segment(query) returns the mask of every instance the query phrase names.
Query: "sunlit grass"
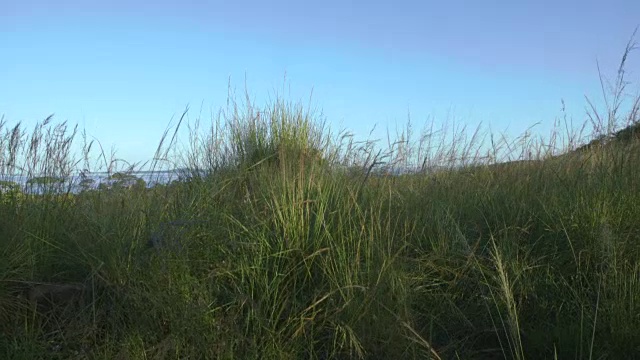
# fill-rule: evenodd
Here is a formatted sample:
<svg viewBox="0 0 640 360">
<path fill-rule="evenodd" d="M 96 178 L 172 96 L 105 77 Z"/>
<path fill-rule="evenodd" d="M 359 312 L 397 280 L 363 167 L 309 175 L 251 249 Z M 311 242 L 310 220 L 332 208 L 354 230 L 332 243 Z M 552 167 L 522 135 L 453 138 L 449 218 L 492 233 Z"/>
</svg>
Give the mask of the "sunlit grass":
<svg viewBox="0 0 640 360">
<path fill-rule="evenodd" d="M 48 118 L 29 133 L 22 127 L 0 122 L 0 175 L 21 174 L 52 188 L 33 193 L 9 183 L 0 183 L 0 357 L 9 359 L 58 358 L 173 358 L 452 359 L 629 358 L 640 352 L 640 202 L 638 111 L 640 100 L 634 97 L 628 114 L 592 112 L 592 119 L 625 128 L 602 141 L 577 149 L 585 140 L 571 133 L 564 140 L 558 130 L 546 143 L 527 134 L 514 140 L 477 130 L 451 133 L 447 124 L 437 131 L 429 123 L 416 139 L 411 123 L 386 144 L 356 141 L 349 133 L 332 133 L 313 110 L 279 99 L 259 109 L 246 98 L 243 103 L 231 98 L 228 107 L 212 123 L 189 122 L 186 115 L 162 137 L 150 168 L 160 169 L 168 163 L 182 168 L 182 180 L 149 188 L 125 174 L 131 168 L 76 132 Z M 115 180 L 132 180 L 132 186 L 114 186 L 74 193 L 55 180 L 80 171 L 107 170 Z M 72 154 L 69 149 L 75 140 L 82 141 L 82 154 Z M 183 143 L 178 135 L 185 127 L 189 132 Z M 395 174 L 402 168 L 415 169 L 413 173 Z M 67 294 L 82 294 L 72 302 Z M 496 163 L 506 159 L 527 161 Z"/>
</svg>

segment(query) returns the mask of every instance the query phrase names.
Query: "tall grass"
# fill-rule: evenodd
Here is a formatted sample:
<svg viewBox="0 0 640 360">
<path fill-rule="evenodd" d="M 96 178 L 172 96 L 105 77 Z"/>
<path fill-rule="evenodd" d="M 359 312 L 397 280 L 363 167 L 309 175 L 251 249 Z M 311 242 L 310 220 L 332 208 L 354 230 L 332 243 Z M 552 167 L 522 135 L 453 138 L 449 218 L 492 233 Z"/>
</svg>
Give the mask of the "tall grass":
<svg viewBox="0 0 640 360">
<path fill-rule="evenodd" d="M 551 138 L 536 138 L 527 133 L 512 141 L 503 136 L 454 126 L 427 124 L 416 138 L 411 122 L 384 145 L 371 141 L 357 142 L 349 132 L 332 133 L 313 110 L 280 98 L 262 108 L 231 95 L 227 107 L 209 122 L 188 119 L 188 110 L 163 136 L 150 166 L 155 169 L 168 165 L 184 168 L 181 180 L 165 185 L 72 192 L 57 186 L 35 194 L 3 182 L 0 214 L 0 358 L 216 358 L 339 359 L 418 358 L 445 359 L 632 358 L 640 352 L 640 253 L 639 199 L 638 98 L 633 98 L 627 114 L 620 115 L 626 83 L 620 70 L 614 97 L 603 114 L 592 105 L 591 119 L 616 125 L 594 126 L 591 146 L 579 147 L 584 141 L 580 133 L 558 127 Z M 31 177 L 63 178 L 98 166 L 111 172 L 138 167 L 114 158 L 80 132 L 81 154 L 69 151 L 78 132 L 48 118 L 28 134 L 21 124 L 12 127 L 0 121 L 0 175 L 21 174 Z M 621 64 L 621 70 L 634 44 L 630 41 Z M 179 136 L 187 128 L 188 139 Z"/>
</svg>

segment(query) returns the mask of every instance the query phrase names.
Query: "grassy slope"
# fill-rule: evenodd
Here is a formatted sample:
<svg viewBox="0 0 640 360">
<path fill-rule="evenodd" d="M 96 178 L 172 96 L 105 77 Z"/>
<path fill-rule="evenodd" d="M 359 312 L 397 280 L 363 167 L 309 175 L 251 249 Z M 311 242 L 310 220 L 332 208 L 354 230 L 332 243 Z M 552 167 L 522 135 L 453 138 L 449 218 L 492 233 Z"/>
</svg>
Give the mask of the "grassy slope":
<svg viewBox="0 0 640 360">
<path fill-rule="evenodd" d="M 638 140 L 620 141 L 538 161 L 475 167 L 437 173 L 396 176 L 367 176 L 367 172 L 338 170 L 330 163 L 347 162 L 371 170 L 374 159 L 366 145 L 334 141 L 323 127 L 301 109 L 277 102 L 258 120 L 250 104 L 242 112 L 235 106 L 222 124 L 213 124 L 209 137 L 191 139 L 192 148 L 181 156 L 189 170 L 216 170 L 209 175 L 150 189 L 139 188 L 84 192 L 78 195 L 26 195 L 16 191 L 4 191 L 0 210 L 0 357 L 8 359 L 59 358 L 263 358 L 286 359 L 311 358 L 455 358 L 470 359 L 501 358 L 627 358 L 640 351 L 640 193 Z M 73 160 L 59 141 L 57 147 L 45 146 L 55 140 L 36 130 L 28 139 L 49 150 L 32 164 L 46 174 L 64 174 Z M 39 283 L 80 284 L 82 301 L 53 307 L 28 301 Z M 15 130 L 5 133 L 3 154 L 20 153 L 19 143 L 10 141 Z M 163 245 L 150 246 L 149 238 Z"/>
</svg>

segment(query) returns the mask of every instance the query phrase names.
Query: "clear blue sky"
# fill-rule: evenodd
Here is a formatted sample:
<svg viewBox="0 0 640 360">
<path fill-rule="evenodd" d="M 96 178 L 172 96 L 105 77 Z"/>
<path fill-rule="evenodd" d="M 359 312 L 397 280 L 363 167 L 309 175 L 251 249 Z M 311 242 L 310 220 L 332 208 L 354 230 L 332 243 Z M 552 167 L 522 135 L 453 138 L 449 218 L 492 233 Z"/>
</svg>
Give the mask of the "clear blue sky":
<svg viewBox="0 0 640 360">
<path fill-rule="evenodd" d="M 536 130 L 546 133 L 560 113 L 562 98 L 575 122 L 584 121 L 585 94 L 598 99 L 600 94 L 596 64 L 597 59 L 607 75 L 614 75 L 622 52 L 634 28 L 640 23 L 640 1 L 633 0 L 441 1 L 279 1 L 60 1 L 0 0 L 0 111 L 10 123 L 21 121 L 31 125 L 54 112 L 57 119 L 80 124 L 106 147 L 116 146 L 119 156 L 131 161 L 149 160 L 162 133 L 172 116 L 191 103 L 193 119 L 203 100 L 207 111 L 225 105 L 228 79 L 242 91 L 246 73 L 249 91 L 260 105 L 282 85 L 285 74 L 291 90 L 290 100 L 307 99 L 313 88 L 313 105 L 321 109 L 333 130 L 345 128 L 364 138 L 377 123 L 376 137 L 385 136 L 387 126 L 403 125 L 409 111 L 416 127 L 434 117 L 436 122 L 453 120 L 473 127 L 481 122 L 497 130 L 518 134 L 536 122 L 543 122 Z M 630 62 L 631 80 L 638 81 L 640 52 Z"/>
</svg>

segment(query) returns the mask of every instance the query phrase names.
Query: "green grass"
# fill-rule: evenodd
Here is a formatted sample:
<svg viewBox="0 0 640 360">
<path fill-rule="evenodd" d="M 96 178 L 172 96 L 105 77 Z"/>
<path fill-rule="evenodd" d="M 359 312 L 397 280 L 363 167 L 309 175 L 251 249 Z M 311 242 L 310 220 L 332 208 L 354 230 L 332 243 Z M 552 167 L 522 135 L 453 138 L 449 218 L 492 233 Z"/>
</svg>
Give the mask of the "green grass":
<svg viewBox="0 0 640 360">
<path fill-rule="evenodd" d="M 628 125 L 600 145 L 577 149 L 576 133 L 561 147 L 559 132 L 547 143 L 524 136 L 513 141 L 491 135 L 441 132 L 441 139 L 428 127 L 415 142 L 410 125 L 383 151 L 373 141 L 357 142 L 347 133 L 332 134 L 308 109 L 279 100 L 259 110 L 251 102 L 233 103 L 203 132 L 199 121 L 189 125 L 187 147 L 181 147 L 180 136 L 186 125 L 186 116 L 161 139 L 152 168 L 177 165 L 186 169 L 183 180 L 147 189 L 140 184 L 71 194 L 58 187 L 41 195 L 25 193 L 7 183 L 1 183 L 0 220 L 0 359 L 166 359 L 171 358 L 254 359 L 503 359 L 623 359 L 640 355 L 640 188 L 640 141 L 636 133 L 640 100 L 635 99 L 628 114 L 592 112 L 598 121 Z M 69 151 L 78 133 L 48 119 L 28 134 L 20 124 L 10 129 L 0 120 L 0 174 L 19 172 L 49 185 L 77 170 L 95 168 L 97 163 L 123 181 L 130 178 L 115 170 L 121 163 L 85 141 L 79 155 Z M 41 284 L 79 284 L 83 290 L 78 301 L 48 304 L 33 295 Z M 413 165 L 424 166 L 419 172 L 397 176 L 384 175 L 390 169 Z M 497 164 L 497 160 L 533 153 L 533 160 Z M 437 165 L 447 167 L 435 173 L 428 168 Z"/>
</svg>

